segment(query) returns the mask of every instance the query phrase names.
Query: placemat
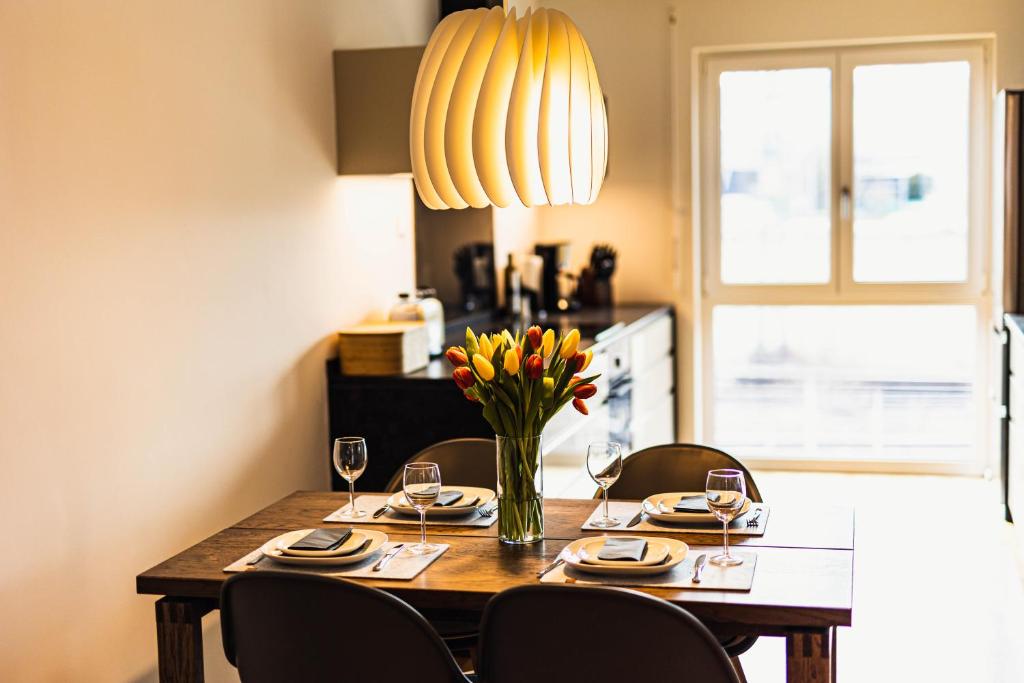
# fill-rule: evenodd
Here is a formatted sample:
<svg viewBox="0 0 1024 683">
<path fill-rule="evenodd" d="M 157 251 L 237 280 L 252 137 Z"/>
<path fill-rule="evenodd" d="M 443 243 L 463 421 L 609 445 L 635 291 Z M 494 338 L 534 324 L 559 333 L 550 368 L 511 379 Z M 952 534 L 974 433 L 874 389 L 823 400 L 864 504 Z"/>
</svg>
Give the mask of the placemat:
<svg viewBox="0 0 1024 683">
<path fill-rule="evenodd" d="M 743 558 L 743 564 L 731 567 L 719 567 L 707 562 L 703 570 L 700 583 L 694 584 L 692 580 L 696 559 L 702 554 L 706 554 L 710 557 L 721 552 L 720 548 L 701 548 L 691 547 L 685 560 L 665 573 L 651 576 L 623 575 L 616 576 L 591 574 L 577 570 L 564 564 L 546 574 L 539 580 L 543 583 L 571 583 L 583 585 L 599 585 L 657 587 L 685 589 L 727 591 L 749 591 L 752 586 L 757 558 L 756 554 L 745 552 L 732 552 L 734 556 Z"/>
<path fill-rule="evenodd" d="M 369 524 L 406 524 L 419 526 L 420 522 L 419 517 L 399 514 L 391 509 L 375 520 L 372 516 L 373 512 L 384 506 L 390 495 L 363 495 L 356 497 L 356 504 L 359 510 L 367 512 L 367 516 L 356 519 L 352 519 L 345 516 L 344 512 L 350 508 L 347 504 L 323 518 L 323 522 Z M 478 527 L 486 528 L 497 522 L 498 517 L 496 513 L 488 517 L 483 516 L 474 511 L 463 516 L 441 517 L 431 518 L 428 513 L 426 524 L 430 526 L 455 526 Z M 497 501 L 487 504 L 492 508 Z"/>
<path fill-rule="evenodd" d="M 631 528 L 625 526 L 641 509 L 641 502 L 609 501 L 609 516 L 622 522 L 618 527 L 606 528 L 593 526 L 592 522 L 603 517 L 603 503 L 599 503 L 596 509 L 581 527 L 582 530 L 588 530 L 606 532 L 628 532 L 634 534 L 640 532 L 686 533 L 722 535 L 723 529 L 721 523 L 705 524 L 695 524 L 691 523 L 671 524 L 659 521 L 645 515 L 639 523 Z M 748 513 L 732 522 L 729 528 L 730 535 L 753 536 L 764 536 L 771 508 L 765 503 L 752 503 Z M 748 527 L 747 522 L 759 510 L 761 511 L 757 527 Z"/>
<path fill-rule="evenodd" d="M 356 564 L 337 566 L 307 566 L 293 565 L 277 562 L 269 556 L 254 565 L 247 564 L 263 555 L 258 548 L 224 568 L 223 572 L 232 573 L 247 571 L 276 570 L 295 571 L 344 578 L 365 578 L 403 580 L 412 580 L 450 548 L 449 544 L 437 544 L 437 550 L 427 555 L 411 555 L 405 548 L 394 557 L 379 571 L 371 571 L 373 567 L 387 551 L 395 546 L 398 542 L 387 542 L 381 546 L 381 550 L 370 557 Z"/>
</svg>

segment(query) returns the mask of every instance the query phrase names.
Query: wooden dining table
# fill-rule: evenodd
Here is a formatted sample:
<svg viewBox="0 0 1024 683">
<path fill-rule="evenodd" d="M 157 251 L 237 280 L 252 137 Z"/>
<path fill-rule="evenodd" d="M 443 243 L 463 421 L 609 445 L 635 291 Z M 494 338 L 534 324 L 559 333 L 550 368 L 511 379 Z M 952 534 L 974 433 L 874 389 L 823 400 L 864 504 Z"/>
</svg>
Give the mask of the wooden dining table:
<svg viewBox="0 0 1024 683">
<path fill-rule="evenodd" d="M 787 681 L 794 683 L 834 681 L 835 628 L 852 624 L 854 548 L 854 510 L 841 506 L 809 508 L 772 500 L 763 536 L 730 536 L 731 544 L 758 555 L 753 585 L 750 591 L 728 591 L 632 587 L 679 605 L 694 614 L 717 635 L 757 635 L 785 637 Z M 160 681 L 167 683 L 194 683 L 204 681 L 201 618 L 217 606 L 225 567 L 287 530 L 332 526 L 322 519 L 348 502 L 346 493 L 297 491 L 136 576 L 137 593 L 163 596 L 155 603 Z M 428 536 L 450 545 L 447 552 L 417 577 L 409 581 L 356 579 L 395 595 L 428 614 L 447 611 L 478 615 L 491 597 L 505 589 L 538 582 L 537 572 L 553 561 L 572 539 L 606 533 L 580 530 L 598 503 L 593 500 L 545 499 L 545 540 L 531 545 L 511 546 L 497 542 L 497 525 L 474 527 L 441 524 L 428 526 Z M 689 543 L 692 552 L 714 552 L 721 542 L 720 534 L 671 532 L 663 535 Z M 367 525 L 398 541 L 418 542 L 418 526 L 391 523 Z"/>
</svg>

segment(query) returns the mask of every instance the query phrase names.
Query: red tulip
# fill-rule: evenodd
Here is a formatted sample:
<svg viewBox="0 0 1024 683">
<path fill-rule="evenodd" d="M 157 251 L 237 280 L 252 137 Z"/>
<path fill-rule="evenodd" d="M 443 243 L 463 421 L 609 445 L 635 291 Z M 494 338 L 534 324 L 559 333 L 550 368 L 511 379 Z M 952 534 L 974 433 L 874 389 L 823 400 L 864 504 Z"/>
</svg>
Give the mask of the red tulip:
<svg viewBox="0 0 1024 683">
<path fill-rule="evenodd" d="M 576 399 L 587 399 L 593 396 L 597 393 L 597 388 L 594 384 L 588 383 L 575 386 L 573 389 L 573 393 Z"/>
<path fill-rule="evenodd" d="M 471 402 L 479 402 L 479 401 L 475 396 L 468 392 L 464 392 L 464 396 Z"/>
<path fill-rule="evenodd" d="M 465 391 L 475 384 L 475 378 L 471 369 L 467 366 L 463 366 L 455 369 L 452 376 L 455 382 L 459 388 Z"/>
<path fill-rule="evenodd" d="M 531 326 L 527 331 L 527 337 L 530 343 L 532 350 L 536 350 L 542 347 L 542 329 L 538 326 Z"/>
<path fill-rule="evenodd" d="M 532 354 L 525 360 L 525 369 L 527 377 L 533 381 L 542 377 L 544 371 L 543 362 L 543 358 L 537 354 Z"/>
<path fill-rule="evenodd" d="M 575 370 L 573 371 L 579 372 L 583 370 L 587 362 L 587 355 L 583 352 L 577 352 L 573 358 L 573 362 Z"/>
<path fill-rule="evenodd" d="M 517 345 L 514 348 L 520 362 L 521 363 L 523 356 L 523 350 L 521 346 Z"/>
<path fill-rule="evenodd" d="M 461 367 L 468 364 L 468 358 L 465 352 L 459 347 L 453 346 L 445 351 L 445 356 L 454 367 Z"/>
<path fill-rule="evenodd" d="M 589 411 L 585 403 L 582 399 L 578 398 L 574 398 L 572 402 L 573 407 L 584 415 L 589 415 Z"/>
</svg>

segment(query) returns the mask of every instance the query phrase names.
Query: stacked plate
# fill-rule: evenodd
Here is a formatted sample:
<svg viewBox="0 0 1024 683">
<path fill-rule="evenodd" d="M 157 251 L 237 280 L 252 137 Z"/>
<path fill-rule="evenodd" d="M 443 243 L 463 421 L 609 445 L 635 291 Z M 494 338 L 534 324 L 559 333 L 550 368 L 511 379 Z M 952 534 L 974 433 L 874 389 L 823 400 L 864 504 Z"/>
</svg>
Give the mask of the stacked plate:
<svg viewBox="0 0 1024 683">
<path fill-rule="evenodd" d="M 323 565 L 334 566 L 352 564 L 365 560 L 377 552 L 388 539 L 387 535 L 380 531 L 365 529 L 354 529 L 347 539 L 339 547 L 329 550 L 297 550 L 290 547 L 314 531 L 314 529 L 303 529 L 288 532 L 268 541 L 260 549 L 263 554 L 278 562 L 295 565 Z"/>
<path fill-rule="evenodd" d="M 670 492 L 652 495 L 642 501 L 643 511 L 653 519 L 664 522 L 680 524 L 722 524 L 711 512 L 676 512 L 673 507 L 683 498 L 704 498 L 705 492 Z M 740 511 L 736 518 L 740 518 L 748 512 L 751 506 L 750 498 L 746 498 Z"/>
<path fill-rule="evenodd" d="M 495 499 L 496 493 L 489 489 L 465 486 L 442 486 L 441 493 L 457 492 L 463 494 L 455 502 L 446 506 L 434 505 L 427 509 L 427 517 L 454 517 L 475 513 L 478 509 L 490 504 Z M 398 492 L 388 498 L 387 503 L 396 512 L 400 514 L 419 517 L 419 512 L 409 504 L 402 492 Z"/>
<path fill-rule="evenodd" d="M 673 539 L 623 536 L 615 536 L 615 540 L 646 540 L 646 551 L 640 560 L 604 560 L 597 557 L 610 537 L 588 537 L 575 540 L 564 549 L 563 555 L 566 565 L 583 572 L 607 575 L 654 575 L 669 571 L 684 560 L 688 551 L 687 543 Z"/>
</svg>

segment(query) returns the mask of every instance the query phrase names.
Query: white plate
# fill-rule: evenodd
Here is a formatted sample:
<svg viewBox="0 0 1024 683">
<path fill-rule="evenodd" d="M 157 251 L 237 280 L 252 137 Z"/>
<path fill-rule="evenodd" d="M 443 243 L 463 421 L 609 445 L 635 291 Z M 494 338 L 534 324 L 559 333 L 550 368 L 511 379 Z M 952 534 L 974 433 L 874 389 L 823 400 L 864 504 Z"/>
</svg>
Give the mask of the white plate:
<svg viewBox="0 0 1024 683">
<path fill-rule="evenodd" d="M 632 563 L 625 564 L 603 565 L 589 564 L 583 561 L 578 551 L 591 539 L 587 538 L 578 539 L 569 544 L 562 552 L 562 556 L 568 566 L 583 572 L 606 575 L 653 575 L 667 572 L 684 560 L 688 551 L 687 543 L 673 539 L 654 539 L 645 537 L 649 543 L 656 542 L 668 546 L 671 559 L 666 563 L 652 566 L 638 566 Z"/>
<path fill-rule="evenodd" d="M 600 551 L 610 537 L 592 537 L 584 539 L 577 554 L 583 562 L 593 565 L 612 566 L 648 566 L 655 565 L 665 560 L 669 553 L 669 548 L 661 539 L 642 539 L 647 541 L 647 551 L 643 559 L 639 561 L 617 560 L 604 560 L 597 557 Z M 643 537 L 629 536 L 615 536 L 624 540 L 638 539 Z"/>
<path fill-rule="evenodd" d="M 671 512 L 672 507 L 683 497 L 698 496 L 705 496 L 704 492 L 670 492 L 652 495 L 643 500 L 642 507 L 649 516 L 659 521 L 674 523 L 722 524 L 712 513 L 687 513 Z M 746 498 L 737 518 L 741 517 L 749 511 L 751 504 L 750 498 Z M 658 506 L 659 502 L 670 512 L 666 512 Z"/>
<path fill-rule="evenodd" d="M 282 554 L 297 557 L 326 557 L 348 555 L 364 544 L 368 538 L 361 532 L 353 530 L 353 531 L 343 544 L 334 550 L 300 550 L 290 549 L 288 544 L 281 540 L 279 540 L 276 547 Z"/>
<path fill-rule="evenodd" d="M 285 533 L 265 543 L 260 550 L 266 555 L 278 562 L 295 565 L 310 565 L 333 566 L 353 564 L 366 559 L 377 552 L 388 539 L 387 535 L 380 531 L 365 529 L 353 530 L 353 535 L 360 534 L 363 538 L 363 542 L 370 540 L 369 544 L 365 549 L 349 555 L 335 556 L 324 556 L 310 557 L 289 555 L 285 554 L 280 550 L 281 546 L 291 545 L 313 531 L 312 529 L 304 529 Z"/>
<path fill-rule="evenodd" d="M 465 486 L 442 486 L 441 491 L 462 491 L 463 497 L 453 506 L 432 506 L 427 509 L 427 517 L 449 517 L 462 516 L 472 513 L 478 508 L 491 503 L 495 497 L 495 492 L 489 489 Z M 397 492 L 388 498 L 387 502 L 393 510 L 400 514 L 418 517 L 419 512 L 408 504 L 402 492 Z M 466 504 L 479 497 L 476 504 L 471 506 Z"/>
</svg>

